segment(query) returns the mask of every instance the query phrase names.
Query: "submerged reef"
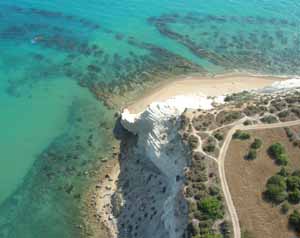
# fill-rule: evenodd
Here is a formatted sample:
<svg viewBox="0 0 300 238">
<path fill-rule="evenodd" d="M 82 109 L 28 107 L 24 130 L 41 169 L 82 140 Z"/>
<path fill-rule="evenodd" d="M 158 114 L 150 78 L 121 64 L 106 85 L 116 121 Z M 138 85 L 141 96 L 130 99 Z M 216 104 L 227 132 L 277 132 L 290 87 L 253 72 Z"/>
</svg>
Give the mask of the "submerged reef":
<svg viewBox="0 0 300 238">
<path fill-rule="evenodd" d="M 155 79 L 162 80 L 184 74 L 194 73 L 205 74 L 208 72 L 203 67 L 194 63 L 179 55 L 157 45 L 139 40 L 132 36 L 106 28 L 90 20 L 57 12 L 40 9 L 24 8 L 12 6 L 8 6 L 2 9 L 5 20 L 12 23 L 7 25 L 2 29 L 0 25 L 0 40 L 18 42 L 18 44 L 30 43 L 36 46 L 33 52 L 28 52 L 28 57 L 32 58 L 33 64 L 28 65 L 26 77 L 17 80 L 11 81 L 7 91 L 9 94 L 17 96 L 22 94 L 20 88 L 32 85 L 35 80 L 40 80 L 46 77 L 67 77 L 76 81 L 80 86 L 88 88 L 96 97 L 104 102 L 107 107 L 111 108 L 123 100 L 126 94 L 141 91 L 143 85 L 155 84 Z M 112 50 L 102 46 L 100 42 L 90 43 L 90 35 L 96 32 L 112 39 L 110 40 L 120 42 L 127 49 L 126 53 L 121 54 Z M 54 60 L 50 56 L 59 51 L 61 57 Z M 49 56 L 43 56 L 40 51 L 47 51 Z M 21 19 L 20 23 L 16 24 L 13 18 Z M 11 13 L 10 15 L 4 14 L 5 9 Z M 37 25 L 35 18 L 39 19 Z"/>
<path fill-rule="evenodd" d="M 161 34 L 176 41 L 189 49 L 192 53 L 201 58 L 207 59 L 214 64 L 219 65 L 227 69 L 247 70 L 256 72 L 276 74 L 295 74 L 299 73 L 300 59 L 299 61 L 300 45 L 300 35 L 297 29 L 298 22 L 280 18 L 271 18 L 256 16 L 236 16 L 208 15 L 195 13 L 181 14 L 164 14 L 158 17 L 152 17 L 148 18 L 149 24 L 154 25 Z M 290 32 L 296 32 L 292 35 Z"/>
</svg>

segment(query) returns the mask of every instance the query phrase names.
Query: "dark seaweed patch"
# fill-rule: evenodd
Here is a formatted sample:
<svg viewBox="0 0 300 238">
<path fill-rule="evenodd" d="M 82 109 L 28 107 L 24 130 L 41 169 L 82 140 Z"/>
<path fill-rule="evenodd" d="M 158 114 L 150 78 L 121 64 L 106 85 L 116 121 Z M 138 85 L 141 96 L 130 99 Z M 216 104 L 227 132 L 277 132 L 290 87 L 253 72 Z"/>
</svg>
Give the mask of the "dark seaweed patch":
<svg viewBox="0 0 300 238">
<path fill-rule="evenodd" d="M 300 61 L 299 60 L 299 35 L 297 31 L 291 35 L 291 32 L 295 32 L 295 29 L 286 29 L 289 27 L 294 28 L 298 23 L 282 18 L 269 18 L 258 16 L 232 16 L 206 15 L 195 13 L 189 13 L 185 15 L 177 14 L 175 19 L 165 15 L 150 18 L 148 22 L 156 27 L 161 34 L 172 39 L 185 46 L 194 54 L 226 69 L 234 69 L 247 70 L 265 73 L 294 74 L 299 72 Z M 176 30 L 176 24 L 184 25 L 188 32 L 193 32 L 198 34 L 186 33 Z M 257 23 L 258 27 L 251 31 L 252 27 L 246 25 L 256 25 Z M 211 29 L 218 29 L 218 31 L 204 31 L 208 27 Z M 265 30 L 258 30 L 262 29 L 262 25 L 266 25 Z M 293 40 L 290 40 L 290 35 Z M 196 38 L 195 35 L 200 36 Z"/>
</svg>

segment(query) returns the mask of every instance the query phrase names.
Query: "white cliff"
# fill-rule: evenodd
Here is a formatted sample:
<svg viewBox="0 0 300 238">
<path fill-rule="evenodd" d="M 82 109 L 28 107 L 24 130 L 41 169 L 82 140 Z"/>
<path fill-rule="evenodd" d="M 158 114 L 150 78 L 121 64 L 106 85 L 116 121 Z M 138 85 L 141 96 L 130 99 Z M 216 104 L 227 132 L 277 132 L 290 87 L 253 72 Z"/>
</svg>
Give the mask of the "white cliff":
<svg viewBox="0 0 300 238">
<path fill-rule="evenodd" d="M 219 104 L 224 102 L 224 96 L 209 98 L 205 96 L 178 96 L 171 98 L 164 102 L 155 102 L 148 106 L 148 107 L 144 112 L 137 114 L 132 114 L 126 109 L 122 112 L 121 122 L 124 127 L 133 134 L 138 135 L 138 146 L 140 150 L 143 149 L 147 155 L 158 168 L 168 176 L 174 176 L 174 169 L 170 169 L 170 165 L 167 160 L 161 157 L 164 155 L 163 146 L 173 139 L 177 132 L 172 124 L 172 118 L 175 123 L 178 117 L 183 113 L 186 108 L 207 110 L 212 109 L 214 104 L 218 103 Z M 164 139 L 168 135 L 168 140 Z"/>
<path fill-rule="evenodd" d="M 184 173 L 184 168 L 187 166 L 186 153 L 178 134 L 179 126 L 179 122 L 178 117 L 183 113 L 186 108 L 205 109 L 205 110 L 212 109 L 214 103 L 223 103 L 224 97 L 219 97 L 214 99 L 203 96 L 179 96 L 163 102 L 152 103 L 144 112 L 137 114 L 130 114 L 129 110 L 124 110 L 121 120 L 123 126 L 138 137 L 136 152 L 140 158 L 146 159 L 154 165 L 162 174 L 167 185 L 167 197 L 164 198 L 162 212 L 160 218 L 157 222 L 163 224 L 163 228 L 164 232 L 158 230 L 154 231 L 151 237 L 161 237 L 164 233 L 164 237 L 177 238 L 181 237 L 187 222 L 187 208 L 181 192 L 183 184 L 182 178 Z"/>
<path fill-rule="evenodd" d="M 208 97 L 201 95 L 195 95 L 191 96 L 179 96 L 171 98 L 163 102 L 155 102 L 148 106 L 145 111 L 137 114 L 131 114 L 129 110 L 125 109 L 121 116 L 121 124 L 129 131 L 137 136 L 137 141 L 136 152 L 141 158 L 150 162 L 164 175 L 168 184 L 168 196 L 163 202 L 163 210 L 159 221 L 155 221 L 163 224 L 165 232 L 167 233 L 165 237 L 173 238 L 182 237 L 178 230 L 183 230 L 186 224 L 185 218 L 178 210 L 179 202 L 183 200 L 181 192 L 183 182 L 176 179 L 184 174 L 184 169 L 187 164 L 184 148 L 178 137 L 179 122 L 178 117 L 183 113 L 186 108 L 208 110 L 213 108 L 215 104 L 220 104 L 224 103 L 224 96 L 214 97 Z M 300 79 L 290 79 L 290 80 L 278 82 L 269 87 L 255 91 L 261 93 L 279 92 L 300 87 Z M 161 237 L 161 233 L 154 233 L 159 231 L 153 231 L 153 237 Z"/>
</svg>

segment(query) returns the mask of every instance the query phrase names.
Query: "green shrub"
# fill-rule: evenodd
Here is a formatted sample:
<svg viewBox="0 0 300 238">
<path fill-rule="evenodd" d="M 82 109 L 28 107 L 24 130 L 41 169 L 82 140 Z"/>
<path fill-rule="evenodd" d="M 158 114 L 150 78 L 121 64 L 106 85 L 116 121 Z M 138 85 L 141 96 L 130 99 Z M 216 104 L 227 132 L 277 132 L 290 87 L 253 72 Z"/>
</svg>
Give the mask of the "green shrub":
<svg viewBox="0 0 300 238">
<path fill-rule="evenodd" d="M 287 186 L 288 190 L 293 191 L 291 190 L 300 189 L 300 177 L 296 176 L 289 176 L 287 179 Z"/>
<path fill-rule="evenodd" d="M 289 203 L 285 201 L 281 206 L 281 212 L 285 214 L 288 213 L 288 212 L 290 208 L 290 204 Z"/>
<path fill-rule="evenodd" d="M 202 212 L 204 214 L 209 218 L 214 220 L 219 219 L 223 217 L 222 205 L 221 203 L 217 198 L 213 197 L 207 197 L 200 202 L 198 207 Z"/>
<path fill-rule="evenodd" d="M 281 169 L 278 173 L 278 175 L 280 175 L 284 177 L 285 177 L 289 176 L 289 172 L 287 171 L 286 167 L 281 167 Z"/>
<path fill-rule="evenodd" d="M 196 218 L 198 220 L 203 220 L 205 218 L 202 213 L 198 210 L 194 212 L 194 218 Z"/>
<path fill-rule="evenodd" d="M 249 134 L 245 132 L 240 131 L 242 130 L 237 130 L 233 135 L 233 139 L 237 139 L 244 140 L 250 139 L 250 134 Z"/>
<path fill-rule="evenodd" d="M 300 214 L 298 210 L 294 210 L 292 214 L 289 217 L 289 223 L 296 231 L 300 231 Z"/>
<path fill-rule="evenodd" d="M 266 116 L 262 118 L 261 119 L 262 122 L 264 123 L 268 123 L 269 124 L 278 122 L 277 118 L 271 115 L 267 115 L 269 116 Z"/>
<path fill-rule="evenodd" d="M 193 236 L 193 238 L 221 238 L 223 237 L 219 234 L 203 234 L 205 235 L 201 235 Z"/>
<path fill-rule="evenodd" d="M 270 177 L 267 182 L 267 185 L 273 184 L 277 185 L 283 189 L 286 189 L 287 187 L 286 181 L 284 177 L 279 175 L 275 175 L 271 177 Z"/>
<path fill-rule="evenodd" d="M 220 188 L 216 185 L 211 185 L 213 186 L 209 187 L 209 194 L 213 196 L 216 196 L 220 194 Z"/>
<path fill-rule="evenodd" d="M 294 132 L 289 128 L 284 128 L 287 136 L 288 138 L 292 138 L 294 136 Z"/>
<path fill-rule="evenodd" d="M 229 222 L 225 220 L 225 221 L 220 224 L 220 230 L 223 235 L 224 238 L 228 238 L 231 237 L 231 227 Z"/>
<path fill-rule="evenodd" d="M 294 189 L 293 191 L 289 193 L 288 198 L 289 202 L 294 203 L 295 203 L 295 204 L 300 202 L 300 193 L 299 189 Z"/>
<path fill-rule="evenodd" d="M 199 144 L 199 140 L 198 137 L 194 136 L 195 135 L 190 135 L 188 141 L 191 148 L 191 149 L 195 149 L 197 148 Z"/>
<path fill-rule="evenodd" d="M 248 126 L 248 125 L 252 125 L 252 122 L 249 120 L 247 120 L 243 122 L 243 125 Z"/>
<path fill-rule="evenodd" d="M 281 154 L 281 156 L 280 154 L 276 160 L 276 162 L 279 166 L 280 165 L 286 166 L 287 165 L 289 160 L 287 155 L 285 154 Z"/>
<path fill-rule="evenodd" d="M 269 147 L 268 151 L 271 156 L 275 158 L 279 156 L 281 154 L 285 153 L 285 149 L 283 145 L 279 143 L 275 143 L 273 144 Z"/>
<path fill-rule="evenodd" d="M 272 202 L 279 204 L 280 203 L 284 201 L 288 196 L 287 192 L 285 190 L 278 186 L 273 184 L 269 184 L 271 185 L 268 185 L 267 190 L 265 192 L 266 197 Z"/>
<path fill-rule="evenodd" d="M 210 152 L 210 153 L 215 151 L 215 145 L 213 144 L 209 144 L 207 145 L 202 149 L 206 152 Z"/>
<path fill-rule="evenodd" d="M 207 198 L 207 191 L 203 190 L 199 190 L 195 193 L 194 198 L 196 201 L 199 201 L 205 198 L 206 196 Z"/>
<path fill-rule="evenodd" d="M 286 181 L 284 177 L 279 175 L 275 175 L 268 179 L 265 194 L 266 198 L 275 203 L 280 203 L 284 201 L 287 197 L 288 195 L 286 191 L 287 185 L 286 186 Z"/>
<path fill-rule="evenodd" d="M 189 213 L 193 213 L 193 212 L 197 211 L 197 203 L 194 201 L 190 201 L 189 199 L 188 204 Z"/>
<path fill-rule="evenodd" d="M 213 136 L 219 141 L 221 141 L 225 138 L 224 137 L 221 133 L 217 133 Z"/>
<path fill-rule="evenodd" d="M 250 149 L 250 150 L 246 156 L 246 159 L 249 160 L 253 160 L 257 158 L 257 153 L 255 149 Z"/>
<path fill-rule="evenodd" d="M 288 116 L 289 114 L 289 110 L 286 110 L 279 112 L 278 115 L 280 118 L 284 118 Z"/>
<path fill-rule="evenodd" d="M 224 99 L 225 102 L 228 102 L 233 100 L 235 98 L 231 95 L 227 95 Z"/>
<path fill-rule="evenodd" d="M 270 146 L 268 150 L 269 155 L 275 160 L 278 165 L 287 165 L 289 160 L 287 155 L 285 153 L 285 148 L 279 143 L 275 143 Z"/>
<path fill-rule="evenodd" d="M 262 145 L 262 140 L 257 138 L 256 137 L 254 141 L 251 145 L 251 148 L 254 149 L 259 149 Z"/>
<path fill-rule="evenodd" d="M 194 236 L 200 233 L 200 229 L 198 225 L 192 222 L 191 221 L 188 225 L 187 230 L 188 228 L 188 233 L 192 234 Z"/>
<path fill-rule="evenodd" d="M 298 170 L 295 170 L 292 174 L 292 176 L 296 176 L 300 177 L 300 170 L 296 169 Z"/>
</svg>

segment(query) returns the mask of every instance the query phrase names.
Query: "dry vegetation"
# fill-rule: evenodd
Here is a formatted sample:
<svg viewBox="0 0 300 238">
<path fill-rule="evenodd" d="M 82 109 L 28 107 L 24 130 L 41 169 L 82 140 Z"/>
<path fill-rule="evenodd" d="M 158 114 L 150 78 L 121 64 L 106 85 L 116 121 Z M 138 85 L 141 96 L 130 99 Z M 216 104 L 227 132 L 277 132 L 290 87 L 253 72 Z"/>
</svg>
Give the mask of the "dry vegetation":
<svg viewBox="0 0 300 238">
<path fill-rule="evenodd" d="M 228 238 L 232 237 L 232 230 L 230 218 L 224 202 L 223 196 L 219 180 L 217 164 L 213 159 L 209 158 L 201 151 L 201 147 L 205 153 L 218 157 L 219 144 L 223 144 L 224 134 L 228 132 L 228 128 L 218 129 L 215 132 L 207 131 L 207 128 L 212 129 L 216 128 L 215 116 L 211 113 L 204 112 L 200 111 L 190 111 L 183 114 L 181 119 L 182 125 L 182 139 L 189 148 L 191 153 L 188 167 L 185 176 L 186 176 L 184 194 L 188 204 L 188 226 L 186 230 L 186 236 L 189 238 Z"/>
<path fill-rule="evenodd" d="M 252 138 L 248 140 L 232 140 L 226 157 L 225 164 L 227 179 L 233 200 L 237 210 L 241 226 L 244 231 L 247 231 L 245 237 L 266 238 L 283 238 L 295 236 L 294 232 L 289 229 L 287 214 L 281 214 L 280 207 L 264 201 L 262 193 L 265 191 L 267 179 L 275 174 L 281 169 L 270 157 L 267 152 L 269 146 L 279 141 L 285 148 L 290 159 L 288 167 L 292 170 L 300 169 L 300 149 L 288 137 L 285 129 L 280 128 L 278 129 L 258 130 L 249 132 Z M 260 138 L 263 143 L 261 148 L 257 152 L 257 159 L 253 160 L 246 160 L 245 156 L 255 138 Z M 292 127 L 293 131 L 299 132 L 300 127 Z M 288 212 L 291 213 L 292 209 Z"/>
</svg>

